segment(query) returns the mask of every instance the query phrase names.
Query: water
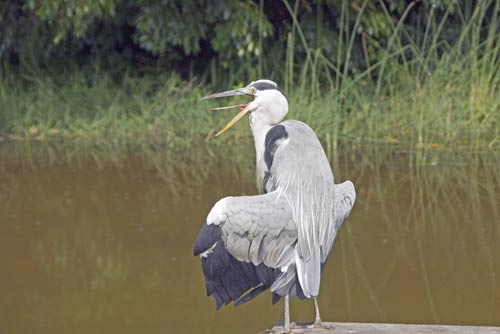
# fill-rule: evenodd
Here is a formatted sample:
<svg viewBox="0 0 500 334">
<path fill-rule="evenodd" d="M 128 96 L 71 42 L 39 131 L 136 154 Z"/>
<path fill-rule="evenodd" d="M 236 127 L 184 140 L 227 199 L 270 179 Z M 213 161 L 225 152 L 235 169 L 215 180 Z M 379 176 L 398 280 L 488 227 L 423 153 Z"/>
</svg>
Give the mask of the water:
<svg viewBox="0 0 500 334">
<path fill-rule="evenodd" d="M 209 210 L 216 200 L 224 196 L 255 192 L 251 177 L 206 181 L 189 193 L 176 191 L 183 186 L 172 180 L 160 179 L 153 170 L 136 164 L 123 168 L 96 168 L 92 163 L 75 168 L 64 166 L 38 168 L 4 167 L 0 172 L 0 333 L 241 333 L 255 333 L 270 327 L 282 317 L 282 304 L 272 306 L 268 293 L 241 307 L 226 307 L 216 312 L 214 301 L 206 296 L 199 258 L 192 257 L 192 244 Z M 323 319 L 330 321 L 436 323 L 500 326 L 500 173 L 497 158 L 492 155 L 441 159 L 430 156 L 422 165 L 404 155 L 359 153 L 343 157 L 334 165 L 337 182 L 347 178 L 354 180 L 358 191 L 358 200 L 352 214 L 338 236 L 329 262 L 323 274 L 319 301 Z M 313 306 L 310 301 L 293 301 L 292 320 L 313 320 Z"/>
</svg>

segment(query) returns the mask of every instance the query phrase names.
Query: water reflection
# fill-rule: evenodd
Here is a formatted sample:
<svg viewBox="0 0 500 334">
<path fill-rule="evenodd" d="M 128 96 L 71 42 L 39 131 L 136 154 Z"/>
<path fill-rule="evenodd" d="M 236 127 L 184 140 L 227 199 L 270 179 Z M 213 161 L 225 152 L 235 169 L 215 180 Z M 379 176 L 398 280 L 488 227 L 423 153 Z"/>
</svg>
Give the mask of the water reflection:
<svg viewBox="0 0 500 334">
<path fill-rule="evenodd" d="M 256 333 L 281 319 L 281 305 L 271 306 L 269 294 L 239 308 L 227 307 L 217 312 L 213 301 L 205 296 L 199 259 L 192 257 L 192 243 L 209 209 L 217 199 L 226 195 L 254 192 L 253 179 L 205 180 L 202 187 L 185 195 L 178 195 L 176 181 L 160 178 L 155 171 L 135 165 L 121 169 L 98 169 L 90 165 L 75 169 L 65 166 L 26 170 L 7 167 L 0 169 L 0 308 L 0 331 L 8 333 L 36 332 L 41 333 L 93 332 L 120 333 L 196 332 L 201 333 L 239 332 Z M 490 155 L 449 156 L 444 161 L 431 156 L 422 164 L 394 151 L 371 153 L 361 151 L 338 157 L 335 173 L 339 181 L 344 177 L 353 178 L 358 190 L 358 201 L 351 217 L 342 229 L 323 277 L 320 302 L 324 319 L 340 321 L 373 321 L 500 325 L 500 264 L 497 256 L 500 252 L 499 184 L 498 157 Z M 310 302 L 293 302 L 292 319 L 312 319 L 313 311 Z"/>
<path fill-rule="evenodd" d="M 347 262 L 355 265 L 345 267 L 359 276 L 365 298 L 376 313 L 372 320 L 414 322 L 496 324 L 500 323 L 499 308 L 500 295 L 497 290 L 499 262 L 495 255 L 500 251 L 500 222 L 497 205 L 500 203 L 498 193 L 500 183 L 497 158 L 490 156 L 448 156 L 448 160 L 423 164 L 398 162 L 397 156 L 391 158 L 383 154 L 373 159 L 373 164 L 360 164 L 355 174 L 361 176 L 357 183 L 360 190 L 358 206 L 352 224 L 346 225 L 345 232 L 350 237 L 341 239 L 341 243 L 347 243 Z M 362 310 L 353 310 L 350 314 L 364 314 Z M 359 300 L 362 296 L 356 296 L 349 299 Z M 352 286 L 344 291 L 353 291 Z"/>
</svg>

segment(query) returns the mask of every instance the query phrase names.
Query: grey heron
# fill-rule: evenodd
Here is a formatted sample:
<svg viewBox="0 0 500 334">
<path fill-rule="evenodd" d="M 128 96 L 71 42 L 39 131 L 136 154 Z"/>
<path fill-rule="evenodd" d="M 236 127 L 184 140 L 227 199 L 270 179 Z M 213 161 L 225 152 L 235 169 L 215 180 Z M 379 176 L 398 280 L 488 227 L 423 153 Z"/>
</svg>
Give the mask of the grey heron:
<svg viewBox="0 0 500 334">
<path fill-rule="evenodd" d="M 321 327 L 321 320 L 317 301 L 320 285 L 320 277 L 333 245 L 338 230 L 351 211 L 356 195 L 353 183 L 349 181 L 335 185 L 330 164 L 318 138 L 310 127 L 302 122 L 294 120 L 282 121 L 288 112 L 288 98 L 275 82 L 268 80 L 257 80 L 242 88 L 205 96 L 204 99 L 243 95 L 254 97 L 251 102 L 217 109 L 239 108 L 240 112 L 216 135 L 226 131 L 240 119 L 248 114 L 255 145 L 257 179 L 261 186 L 261 195 L 226 197 L 218 201 L 210 211 L 194 245 L 194 255 L 201 257 L 203 273 L 205 277 L 207 294 L 215 299 L 217 308 L 232 302 L 237 306 L 247 302 L 266 290 L 271 289 L 273 304 L 284 296 L 284 330 L 290 330 L 289 296 L 301 299 L 310 298 L 314 299 L 315 315 L 314 326 Z"/>
</svg>

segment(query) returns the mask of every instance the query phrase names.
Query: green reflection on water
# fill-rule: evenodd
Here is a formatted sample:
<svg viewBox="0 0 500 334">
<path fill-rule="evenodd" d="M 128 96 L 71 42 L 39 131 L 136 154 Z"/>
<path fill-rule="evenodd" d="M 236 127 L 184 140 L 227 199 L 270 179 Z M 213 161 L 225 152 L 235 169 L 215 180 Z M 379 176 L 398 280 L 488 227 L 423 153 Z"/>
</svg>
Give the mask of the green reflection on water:
<svg viewBox="0 0 500 334">
<path fill-rule="evenodd" d="M 0 331 L 8 333 L 36 332 L 41 333 L 93 332 L 122 333 L 196 332 L 200 333 L 241 332 L 254 333 L 269 327 L 282 317 L 281 305 L 272 306 L 268 294 L 238 308 L 228 307 L 216 312 L 213 300 L 206 298 L 199 259 L 192 257 L 192 243 L 211 206 L 222 196 L 255 193 L 251 170 L 206 179 L 184 193 L 178 180 L 161 177 L 156 169 L 132 163 L 122 168 L 97 168 L 91 164 L 83 164 L 78 168 L 55 166 L 36 169 L 16 166 L 0 168 Z M 421 159 L 418 154 L 396 153 L 392 150 L 367 150 L 361 149 L 333 158 L 336 180 L 353 179 L 359 192 L 354 212 L 342 229 L 323 277 L 320 304 L 324 320 L 500 325 L 500 264 L 497 256 L 500 252 L 500 230 L 499 197 L 500 183 L 499 158 L 496 154 L 443 155 Z M 313 315 L 312 302 L 293 302 L 292 320 L 311 320 Z"/>
</svg>

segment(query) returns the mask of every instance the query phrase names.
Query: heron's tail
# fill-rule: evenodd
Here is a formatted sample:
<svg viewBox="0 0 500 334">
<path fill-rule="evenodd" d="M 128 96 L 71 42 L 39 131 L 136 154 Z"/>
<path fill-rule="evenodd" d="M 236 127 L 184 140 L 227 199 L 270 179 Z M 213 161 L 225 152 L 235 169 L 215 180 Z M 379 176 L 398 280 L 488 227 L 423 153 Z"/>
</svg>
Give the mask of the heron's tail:
<svg viewBox="0 0 500 334">
<path fill-rule="evenodd" d="M 288 266 L 287 271 L 281 273 L 274 282 L 270 288 L 273 293 L 273 297 L 272 301 L 274 305 L 282 296 L 289 295 L 290 297 L 302 299 L 302 300 L 306 298 L 300 285 L 298 279 L 297 275 L 296 266 L 294 262 Z"/>
</svg>

